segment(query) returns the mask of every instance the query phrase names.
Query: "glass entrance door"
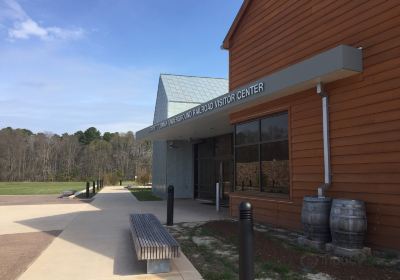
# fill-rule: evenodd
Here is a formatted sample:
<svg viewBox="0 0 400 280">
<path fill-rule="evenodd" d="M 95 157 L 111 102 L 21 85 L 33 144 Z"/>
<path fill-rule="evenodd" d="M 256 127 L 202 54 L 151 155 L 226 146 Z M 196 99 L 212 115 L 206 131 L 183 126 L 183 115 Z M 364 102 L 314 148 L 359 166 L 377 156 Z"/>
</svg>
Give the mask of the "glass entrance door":
<svg viewBox="0 0 400 280">
<path fill-rule="evenodd" d="M 197 153 L 197 165 L 197 170 L 194 171 L 197 172 L 197 176 L 194 177 L 198 179 L 197 180 L 195 190 L 197 187 L 197 195 L 195 198 L 206 200 L 211 200 L 215 198 L 215 191 L 214 187 L 215 179 L 214 164 L 213 147 L 213 143 L 212 139 L 206 139 L 204 142 L 196 145 Z"/>
<path fill-rule="evenodd" d="M 232 159 L 216 159 L 215 161 L 215 165 L 216 171 L 215 169 L 215 174 L 217 174 L 216 178 L 216 182 L 220 182 L 220 197 L 221 205 L 229 205 L 229 193 L 234 190 L 233 189 L 233 163 Z"/>
<path fill-rule="evenodd" d="M 194 179 L 194 198 L 215 202 L 216 196 L 216 183 L 220 181 L 220 199 L 223 204 L 228 204 L 229 200 L 229 194 L 232 190 L 233 182 L 233 157 L 232 134 L 212 138 L 204 139 L 202 143 L 196 144 L 194 148 L 195 161 L 194 166 L 195 170 Z"/>
</svg>

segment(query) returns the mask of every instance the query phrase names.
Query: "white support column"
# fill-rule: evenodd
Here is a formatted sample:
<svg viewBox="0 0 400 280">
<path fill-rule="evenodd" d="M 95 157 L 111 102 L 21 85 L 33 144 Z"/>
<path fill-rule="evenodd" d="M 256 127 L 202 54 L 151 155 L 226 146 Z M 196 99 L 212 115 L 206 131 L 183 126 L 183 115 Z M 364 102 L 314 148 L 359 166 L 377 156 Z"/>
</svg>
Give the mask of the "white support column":
<svg viewBox="0 0 400 280">
<path fill-rule="evenodd" d="M 216 211 L 219 212 L 220 210 L 220 186 L 218 182 L 216 184 Z"/>
</svg>

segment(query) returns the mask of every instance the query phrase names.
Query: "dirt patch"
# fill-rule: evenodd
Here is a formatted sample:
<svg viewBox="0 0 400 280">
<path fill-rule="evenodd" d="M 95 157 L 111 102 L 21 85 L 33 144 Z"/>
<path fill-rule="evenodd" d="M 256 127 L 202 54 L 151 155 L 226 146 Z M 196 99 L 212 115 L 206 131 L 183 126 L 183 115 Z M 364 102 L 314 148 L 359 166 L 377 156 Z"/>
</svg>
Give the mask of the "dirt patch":
<svg viewBox="0 0 400 280">
<path fill-rule="evenodd" d="M 71 199 L 67 198 L 57 198 L 58 195 L 0 195 L 0 206 L 11 205 L 29 205 L 52 204 L 64 204 L 85 203 L 92 201 L 90 200 Z"/>
<path fill-rule="evenodd" d="M 25 271 L 29 266 L 53 240 L 57 236 L 62 232 L 60 231 L 48 231 L 46 232 L 23 233 L 15 234 L 0 235 L 0 275 L 0 279 L 5 280 L 11 280 L 15 279 Z"/>
<path fill-rule="evenodd" d="M 293 271 L 303 275 L 308 273 L 310 279 L 312 274 L 321 273 L 336 279 L 400 279 L 400 271 L 395 267 L 390 267 L 386 266 L 381 262 L 379 266 L 375 258 L 360 260 L 355 260 L 340 258 L 326 254 L 317 253 L 284 241 L 272 235 L 266 230 L 256 231 L 255 232 L 255 246 L 257 263 L 262 266 L 267 270 L 270 269 L 275 270 L 276 273 L 281 274 L 279 270 Z M 215 237 L 221 238 L 226 242 L 238 245 L 238 223 L 233 221 L 215 221 L 203 225 L 204 229 Z"/>
</svg>

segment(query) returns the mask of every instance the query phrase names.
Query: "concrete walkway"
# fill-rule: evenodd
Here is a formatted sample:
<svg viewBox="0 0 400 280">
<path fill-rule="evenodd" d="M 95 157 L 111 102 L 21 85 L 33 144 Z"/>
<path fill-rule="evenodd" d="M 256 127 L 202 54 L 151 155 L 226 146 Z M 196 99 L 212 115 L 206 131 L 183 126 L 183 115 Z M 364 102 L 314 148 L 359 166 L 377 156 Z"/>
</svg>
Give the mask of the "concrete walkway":
<svg viewBox="0 0 400 280">
<path fill-rule="evenodd" d="M 21 233 L 38 232 L 57 230 L 62 230 L 66 228 L 75 217 L 84 211 L 94 211 L 98 209 L 87 203 L 72 203 L 70 204 L 54 204 L 32 205 L 12 205 L 0 206 L 0 235 Z"/>
<path fill-rule="evenodd" d="M 97 194 L 93 202 L 86 205 L 86 209 L 74 217 L 64 230 L 19 279 L 23 280 L 48 279 L 55 279 L 59 280 L 70 279 L 76 280 L 83 279 L 87 280 L 122 279 L 201 279 L 200 275 L 184 255 L 173 261 L 173 270 L 169 273 L 154 275 L 145 275 L 145 263 L 137 261 L 130 238 L 128 218 L 130 213 L 140 213 L 147 212 L 154 213 L 163 224 L 165 220 L 165 201 L 153 202 L 139 202 L 126 190 L 121 187 L 107 187 Z M 225 213 L 216 214 L 213 207 L 202 205 L 192 200 L 177 200 L 175 207 L 175 222 L 181 222 L 198 221 L 225 218 Z M 46 224 L 46 219 L 52 220 L 56 218 L 51 216 L 39 218 L 43 221 L 36 221 L 36 224 Z"/>
</svg>

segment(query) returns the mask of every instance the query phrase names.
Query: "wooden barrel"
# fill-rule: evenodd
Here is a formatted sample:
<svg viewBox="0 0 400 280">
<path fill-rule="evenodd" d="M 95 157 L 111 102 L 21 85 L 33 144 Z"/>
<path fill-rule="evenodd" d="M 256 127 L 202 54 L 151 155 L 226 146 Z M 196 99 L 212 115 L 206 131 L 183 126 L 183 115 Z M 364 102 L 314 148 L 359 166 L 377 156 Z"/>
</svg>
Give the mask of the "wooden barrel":
<svg viewBox="0 0 400 280">
<path fill-rule="evenodd" d="M 365 203 L 359 200 L 341 199 L 333 199 L 330 217 L 330 224 L 332 239 L 332 243 L 336 246 L 352 249 L 362 249 L 367 228 L 367 220 L 366 216 Z"/>
<path fill-rule="evenodd" d="M 331 238 L 329 224 L 329 220 L 331 207 L 331 203 L 332 199 L 327 197 L 309 196 L 305 196 L 303 200 L 303 205 L 302 209 L 301 218 L 302 223 L 305 237 L 310 240 L 327 243 L 326 242 L 331 242 Z"/>
</svg>

